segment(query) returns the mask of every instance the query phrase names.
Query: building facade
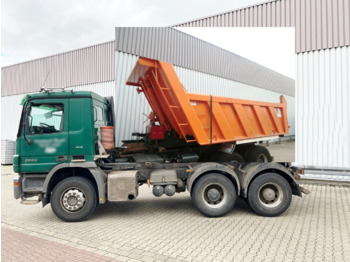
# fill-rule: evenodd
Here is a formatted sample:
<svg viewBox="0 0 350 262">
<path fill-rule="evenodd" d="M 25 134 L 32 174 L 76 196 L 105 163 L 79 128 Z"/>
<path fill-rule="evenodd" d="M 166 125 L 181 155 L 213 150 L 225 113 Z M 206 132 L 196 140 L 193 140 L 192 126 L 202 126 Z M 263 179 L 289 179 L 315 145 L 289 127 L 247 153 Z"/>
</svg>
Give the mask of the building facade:
<svg viewBox="0 0 350 262">
<path fill-rule="evenodd" d="M 287 101 L 290 130 L 290 134 L 294 136 L 294 80 L 218 47 L 172 28 L 115 28 L 116 40 L 110 42 L 7 67 L 2 69 L 2 139 L 9 139 L 14 140 L 16 135 L 21 111 L 20 102 L 25 93 L 38 92 L 46 79 L 45 87 L 69 87 L 75 90 L 84 90 L 93 91 L 103 96 L 114 96 L 116 123 L 115 130 L 117 145 L 120 146 L 122 140 L 132 139 L 132 132 L 144 132 L 147 125 L 146 121 L 150 111 L 148 103 L 144 96 L 137 93 L 134 87 L 124 85 L 139 56 L 156 59 L 172 63 L 185 89 L 191 92 L 271 102 L 279 102 L 280 95 L 284 95 Z"/>
<path fill-rule="evenodd" d="M 309 178 L 339 180 L 350 180 L 350 122 L 349 118 L 350 106 L 350 0 L 326 0 L 322 1 L 312 0 L 308 1 L 300 0 L 274 0 L 218 14 L 176 25 L 176 26 L 205 27 L 237 26 L 242 27 L 295 27 L 296 37 L 296 60 L 297 60 L 295 117 L 296 121 L 296 165 L 307 169 L 306 174 Z"/>
</svg>

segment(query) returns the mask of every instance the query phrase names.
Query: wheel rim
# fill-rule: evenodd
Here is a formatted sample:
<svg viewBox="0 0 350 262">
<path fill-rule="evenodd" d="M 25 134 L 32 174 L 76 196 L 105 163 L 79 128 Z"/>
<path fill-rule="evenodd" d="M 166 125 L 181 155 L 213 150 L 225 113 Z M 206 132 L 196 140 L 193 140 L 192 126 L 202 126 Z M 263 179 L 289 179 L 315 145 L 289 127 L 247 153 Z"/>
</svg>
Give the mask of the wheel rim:
<svg viewBox="0 0 350 262">
<path fill-rule="evenodd" d="M 259 199 L 260 203 L 266 207 L 271 208 L 277 207 L 278 206 L 282 203 L 284 196 L 282 188 L 277 184 L 275 183 L 268 183 L 259 188 Z"/>
<path fill-rule="evenodd" d="M 223 206 L 227 201 L 227 191 L 222 185 L 214 183 L 213 183 L 206 186 L 203 191 L 203 200 L 206 205 L 211 208 L 219 208 Z"/>
<path fill-rule="evenodd" d="M 257 159 L 257 162 L 268 162 L 268 157 L 264 154 L 260 154 Z"/>
<path fill-rule="evenodd" d="M 86 195 L 83 190 L 82 190 L 78 188 L 69 188 L 63 192 L 61 198 L 61 204 L 65 211 L 72 213 L 78 212 L 85 206 L 86 202 Z"/>
</svg>

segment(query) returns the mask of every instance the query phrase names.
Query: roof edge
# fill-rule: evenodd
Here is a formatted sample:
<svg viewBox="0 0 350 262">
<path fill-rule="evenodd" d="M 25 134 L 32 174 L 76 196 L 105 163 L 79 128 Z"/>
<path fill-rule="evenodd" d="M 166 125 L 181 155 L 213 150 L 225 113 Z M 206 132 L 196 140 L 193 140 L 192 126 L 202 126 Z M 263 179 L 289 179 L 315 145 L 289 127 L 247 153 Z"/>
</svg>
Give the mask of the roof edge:
<svg viewBox="0 0 350 262">
<path fill-rule="evenodd" d="M 207 16 L 201 17 L 181 23 L 170 25 L 170 27 L 180 27 L 183 25 L 201 20 L 202 20 L 213 17 L 229 13 L 237 11 L 242 10 L 256 6 L 257 6 L 269 3 L 280 1 L 281 0 L 268 0 L 266 1 L 262 1 L 258 3 L 254 4 L 253 4 L 239 8 L 232 9 L 227 11 L 221 12 Z"/>
<path fill-rule="evenodd" d="M 32 62 L 37 61 L 39 60 L 48 58 L 57 56 L 68 53 L 74 52 L 80 50 L 87 49 L 93 47 L 102 45 L 112 43 L 114 42 L 115 44 L 115 39 L 113 40 L 104 42 L 87 46 L 79 48 L 77 48 L 62 52 L 46 56 L 41 57 L 39 58 L 28 60 L 21 62 L 10 65 L 8 65 L 0 68 L 3 69 L 8 68 L 13 66 L 17 66 L 18 65 Z"/>
<path fill-rule="evenodd" d="M 221 49 L 221 50 L 230 54 L 232 54 L 245 60 L 257 65 L 257 66 L 262 67 L 270 71 L 285 77 L 290 79 L 291 80 L 295 81 L 295 79 L 293 78 L 276 71 L 270 68 L 260 64 L 256 62 L 238 54 L 228 50 L 222 47 L 216 45 L 207 41 L 189 34 L 185 32 L 183 32 L 177 28 L 172 28 L 174 29 L 193 38 L 203 42 L 216 48 Z M 207 27 L 201 27 L 204 29 Z M 274 1 L 278 1 L 280 0 L 276 0 Z"/>
</svg>

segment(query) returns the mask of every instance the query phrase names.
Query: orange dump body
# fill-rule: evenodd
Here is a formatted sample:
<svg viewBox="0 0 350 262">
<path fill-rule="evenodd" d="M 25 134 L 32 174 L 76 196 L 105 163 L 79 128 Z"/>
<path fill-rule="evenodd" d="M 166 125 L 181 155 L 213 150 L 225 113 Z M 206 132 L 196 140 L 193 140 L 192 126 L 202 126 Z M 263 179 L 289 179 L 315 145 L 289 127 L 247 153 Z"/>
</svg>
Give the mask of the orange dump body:
<svg viewBox="0 0 350 262">
<path fill-rule="evenodd" d="M 282 135 L 288 134 L 289 129 L 287 118 L 287 110 L 286 100 L 281 96 L 281 103 L 270 103 L 199 94 L 187 93 L 184 89 L 172 65 L 168 63 L 156 60 L 143 58 L 139 59 L 127 81 L 127 85 L 138 86 L 138 92 L 144 93 L 152 109 L 156 120 L 168 131 L 175 130 L 180 138 L 184 139 L 188 142 L 196 142 L 201 145 L 205 145 L 232 142 L 241 140 L 263 138 L 271 136 Z"/>
</svg>

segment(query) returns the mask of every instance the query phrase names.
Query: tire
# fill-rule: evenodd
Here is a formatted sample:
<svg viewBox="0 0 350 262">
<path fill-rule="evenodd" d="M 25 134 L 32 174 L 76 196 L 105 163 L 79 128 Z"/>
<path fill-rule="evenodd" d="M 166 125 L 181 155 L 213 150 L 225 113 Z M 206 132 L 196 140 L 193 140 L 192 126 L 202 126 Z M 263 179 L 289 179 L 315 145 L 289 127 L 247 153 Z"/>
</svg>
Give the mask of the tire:
<svg viewBox="0 0 350 262">
<path fill-rule="evenodd" d="M 88 179 L 80 177 L 71 177 L 61 181 L 57 184 L 52 192 L 51 201 L 51 207 L 55 215 L 62 220 L 68 222 L 76 222 L 83 221 L 90 217 L 93 213 L 98 203 L 97 200 L 97 192 L 95 186 Z"/>
<path fill-rule="evenodd" d="M 271 162 L 272 159 L 270 154 L 268 150 L 264 147 L 260 146 L 252 146 L 249 150 L 246 157 L 246 162 Z"/>
<path fill-rule="evenodd" d="M 248 202 L 250 206 L 258 215 L 270 217 L 278 216 L 286 211 L 289 207 L 291 202 L 292 196 L 292 192 L 290 184 L 288 183 L 286 179 L 279 175 L 274 173 L 266 173 L 259 176 L 255 179 L 253 181 L 249 187 L 248 194 Z"/>
<path fill-rule="evenodd" d="M 223 216 L 231 210 L 236 202 L 237 196 L 235 187 L 230 179 L 221 174 L 215 173 L 209 173 L 211 174 L 206 174 L 199 178 L 196 182 L 192 190 L 191 194 L 192 200 L 195 206 L 199 212 L 208 217 L 219 217 Z"/>
<path fill-rule="evenodd" d="M 234 152 L 231 154 L 226 153 L 222 152 L 214 152 L 215 155 L 211 157 L 211 159 L 210 160 L 214 162 L 230 162 L 230 163 L 234 162 L 238 162 L 243 163 L 244 161 L 243 157 L 238 153 L 236 152 Z"/>
</svg>

